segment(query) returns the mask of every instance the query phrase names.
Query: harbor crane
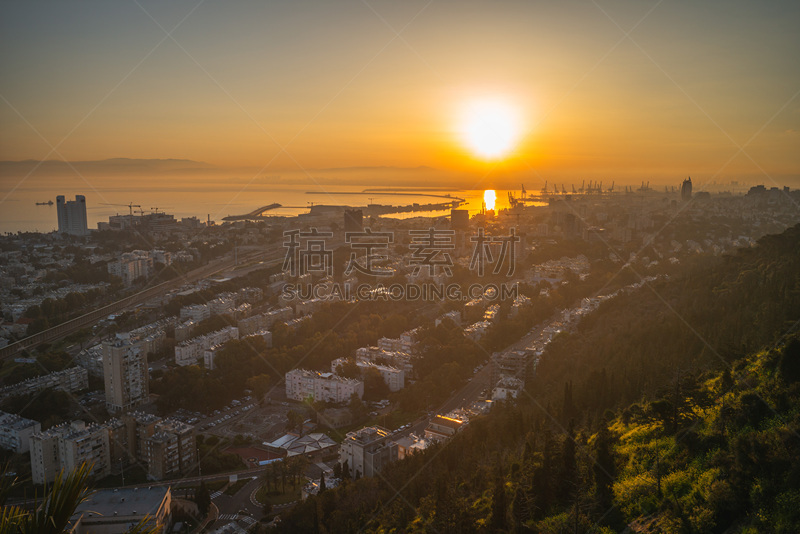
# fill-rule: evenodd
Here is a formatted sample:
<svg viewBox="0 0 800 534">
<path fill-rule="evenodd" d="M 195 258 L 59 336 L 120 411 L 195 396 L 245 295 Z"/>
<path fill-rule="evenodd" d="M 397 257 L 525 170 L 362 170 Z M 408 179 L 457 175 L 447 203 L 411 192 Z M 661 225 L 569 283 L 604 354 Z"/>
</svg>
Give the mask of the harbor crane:
<svg viewBox="0 0 800 534">
<path fill-rule="evenodd" d="M 137 205 L 132 203 L 126 204 L 119 204 L 105 203 L 101 203 L 102 205 L 115 206 L 125 207 L 129 207 L 130 212 L 129 215 L 132 216 L 134 211 L 133 208 L 136 207 L 141 209 L 142 207 L 141 205 Z"/>
</svg>

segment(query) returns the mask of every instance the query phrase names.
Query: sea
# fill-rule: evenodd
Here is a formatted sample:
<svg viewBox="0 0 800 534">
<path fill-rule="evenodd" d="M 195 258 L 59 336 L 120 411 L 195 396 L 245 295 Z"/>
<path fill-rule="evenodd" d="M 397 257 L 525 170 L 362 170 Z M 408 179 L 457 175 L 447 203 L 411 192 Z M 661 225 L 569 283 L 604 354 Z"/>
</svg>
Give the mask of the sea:
<svg viewBox="0 0 800 534">
<path fill-rule="evenodd" d="M 484 197 L 484 190 L 422 189 L 402 188 L 392 189 L 393 194 L 387 194 L 391 188 L 385 184 L 379 188 L 385 191 L 370 190 L 375 184 L 336 186 L 317 188 L 284 186 L 273 188 L 245 189 L 235 186 L 226 188 L 224 183 L 218 187 L 197 189 L 188 184 L 184 187 L 176 187 L 147 189 L 135 186 L 128 190 L 116 183 L 114 187 L 60 188 L 44 188 L 36 186 L 0 187 L 0 233 L 35 232 L 47 233 L 57 230 L 56 195 L 63 195 L 69 200 L 74 200 L 76 194 L 86 197 L 88 227 L 96 230 L 98 222 L 108 222 L 108 216 L 147 213 L 158 211 L 174 215 L 179 220 L 184 217 L 196 217 L 204 221 L 209 220 L 219 223 L 226 216 L 248 213 L 261 206 L 277 203 L 282 206 L 267 213 L 272 216 L 294 216 L 308 212 L 312 204 L 362 206 L 377 204 L 403 206 L 416 203 L 423 205 L 450 201 L 445 195 L 465 199 L 462 209 L 468 209 L 471 215 L 480 211 Z M 435 217 L 449 214 L 449 209 L 440 211 L 416 211 L 384 216 L 394 218 Z M 506 191 L 497 191 L 497 210 L 508 206 Z M 51 201 L 53 205 L 42 204 Z"/>
</svg>

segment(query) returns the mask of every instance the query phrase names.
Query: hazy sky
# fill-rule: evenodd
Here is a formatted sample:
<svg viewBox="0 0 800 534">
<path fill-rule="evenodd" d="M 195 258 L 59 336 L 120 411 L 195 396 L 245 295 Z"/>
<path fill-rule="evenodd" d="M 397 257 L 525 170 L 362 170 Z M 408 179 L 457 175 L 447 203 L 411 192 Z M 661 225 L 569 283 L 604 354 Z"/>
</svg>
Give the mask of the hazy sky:
<svg viewBox="0 0 800 534">
<path fill-rule="evenodd" d="M 800 175 L 800 1 L 525 1 L 511 2 L 390 1 L 194 2 L 4 2 L 0 13 L 0 160 L 45 159 L 90 160 L 110 158 L 186 158 L 224 166 L 263 168 L 276 172 L 359 166 L 431 167 L 452 173 L 490 173 L 498 179 L 534 173 L 544 176 L 620 176 L 652 178 L 771 176 L 776 180 Z M 493 163 L 479 161 L 460 141 L 458 127 L 461 110 L 474 98 L 498 98 L 517 110 L 525 133 L 509 158 Z"/>
</svg>

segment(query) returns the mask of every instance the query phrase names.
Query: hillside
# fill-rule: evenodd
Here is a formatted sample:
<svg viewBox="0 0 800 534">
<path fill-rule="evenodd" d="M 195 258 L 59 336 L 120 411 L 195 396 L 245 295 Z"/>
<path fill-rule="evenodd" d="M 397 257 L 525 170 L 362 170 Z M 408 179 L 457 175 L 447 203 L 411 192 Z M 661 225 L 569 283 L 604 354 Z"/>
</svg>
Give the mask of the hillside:
<svg viewBox="0 0 800 534">
<path fill-rule="evenodd" d="M 725 258 L 701 261 L 669 279 L 610 301 L 583 322 L 576 333 L 558 337 L 544 354 L 524 397 L 515 404 L 497 406 L 489 416 L 474 420 L 452 440 L 389 466 L 380 477 L 355 481 L 311 499 L 282 515 L 281 532 L 617 532 L 625 530 L 642 532 L 797 532 L 800 528 L 800 454 L 798 404 L 800 393 L 800 343 L 796 333 L 800 310 L 800 226 L 762 239 L 755 247 Z"/>
</svg>

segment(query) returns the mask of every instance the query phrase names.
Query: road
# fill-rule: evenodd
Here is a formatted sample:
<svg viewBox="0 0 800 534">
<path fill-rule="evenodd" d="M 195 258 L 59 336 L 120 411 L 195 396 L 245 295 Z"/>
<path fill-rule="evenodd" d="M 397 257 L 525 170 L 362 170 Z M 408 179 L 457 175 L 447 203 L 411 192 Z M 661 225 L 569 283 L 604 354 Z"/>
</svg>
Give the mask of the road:
<svg viewBox="0 0 800 534">
<path fill-rule="evenodd" d="M 471 405 L 475 401 L 483 398 L 482 391 L 489 388 L 489 384 L 491 373 L 491 365 L 487 364 L 482 367 L 467 383 L 458 390 L 436 410 L 434 414 L 445 414 L 462 407 Z M 503 352 L 522 350 L 531 345 L 540 335 L 545 327 L 550 324 L 550 320 L 536 326 L 521 338 L 504 349 Z M 410 427 L 396 435 L 397 438 L 411 433 L 422 436 L 430 418 L 426 416 L 413 421 Z"/>
<path fill-rule="evenodd" d="M 219 517 L 215 523 L 211 525 L 211 529 L 217 528 L 235 519 L 248 517 L 253 518 L 260 518 L 262 515 L 262 508 L 258 503 L 254 501 L 253 497 L 260 484 L 260 477 L 256 476 L 246 484 L 233 496 L 224 493 L 218 494 L 213 494 L 212 500 L 219 510 Z"/>
<path fill-rule="evenodd" d="M 92 326 L 107 316 L 141 304 L 149 300 L 181 287 L 186 284 L 195 282 L 213 275 L 227 271 L 236 266 L 233 255 L 229 253 L 227 257 L 213 261 L 180 277 L 153 286 L 75 318 L 6 346 L 0 349 L 0 359 L 12 358 L 24 350 L 32 349 L 43 343 L 56 341 L 82 329 Z M 272 250 L 252 253 L 239 258 L 239 264 L 255 261 L 261 258 L 263 260 L 257 267 L 263 268 L 282 260 L 285 252 L 283 247 Z"/>
</svg>

